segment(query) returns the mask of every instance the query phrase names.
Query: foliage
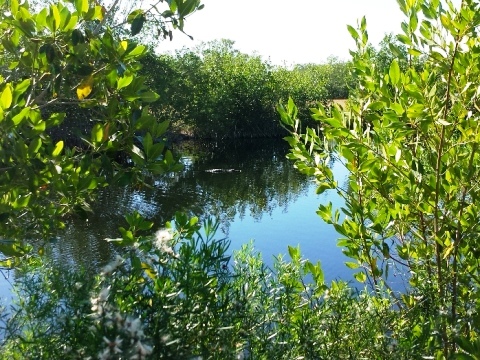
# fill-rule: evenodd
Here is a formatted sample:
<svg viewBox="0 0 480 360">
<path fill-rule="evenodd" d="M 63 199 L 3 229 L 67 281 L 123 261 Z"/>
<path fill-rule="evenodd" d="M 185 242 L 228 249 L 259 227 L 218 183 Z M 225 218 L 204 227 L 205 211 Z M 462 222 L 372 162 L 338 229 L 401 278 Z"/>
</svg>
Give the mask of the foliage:
<svg viewBox="0 0 480 360">
<path fill-rule="evenodd" d="M 282 135 L 285 131 L 279 126 L 275 107 L 278 99 L 286 99 L 290 96 L 297 98 L 301 108 L 305 112 L 318 101 L 326 102 L 329 97 L 346 96 L 347 92 L 346 79 L 346 64 L 334 59 L 327 64 L 308 64 L 289 69 L 273 66 L 259 56 L 243 54 L 234 48 L 234 43 L 228 39 L 204 44 L 194 49 L 183 49 L 174 56 L 168 55 L 151 56 L 143 60 L 145 73 L 150 79 L 149 85 L 162 96 L 153 108 L 159 118 L 172 120 L 172 130 L 187 135 L 202 138 L 266 137 Z"/>
<path fill-rule="evenodd" d="M 173 37 L 173 30 L 178 30 L 184 33 L 184 28 L 185 18 L 204 7 L 199 0 L 178 0 L 170 1 L 158 0 L 151 2 L 146 2 L 139 0 L 96 0 L 95 5 L 100 7 L 103 16 L 101 20 L 93 25 L 96 32 L 101 32 L 108 28 L 115 34 L 121 37 L 132 38 L 139 34 L 143 44 L 156 45 L 160 41 L 168 38 L 171 41 Z M 31 0 L 30 3 L 35 10 L 50 6 L 55 4 L 56 0 Z"/>
<path fill-rule="evenodd" d="M 2 62 L 0 81 L 0 136 L 2 140 L 0 147 L 0 228 L 3 238 L 0 250 L 7 256 L 4 262 L 9 267 L 15 259 L 12 255 L 22 255 L 27 251 L 21 241 L 28 238 L 45 238 L 64 226 L 63 217 L 73 212 L 82 214 L 89 210 L 89 197 L 98 188 L 111 183 L 123 184 L 141 180 L 146 173 L 162 174 L 178 168 L 171 152 L 165 149 L 164 136 L 169 122 L 159 122 L 149 113 L 149 104 L 158 99 L 158 95 L 145 85 L 145 78 L 138 75 L 139 59 L 147 53 L 147 47 L 130 40 L 123 40 L 113 33 L 110 27 L 102 27 L 107 12 L 101 5 L 85 0 L 55 3 L 35 13 L 24 3 L 13 0 L 8 3 L 2 2 L 3 9 L 0 20 Z M 177 21 L 181 29 L 183 17 L 198 8 L 198 1 L 177 1 L 169 2 L 170 10 L 160 16 Z M 131 13 L 126 21 L 132 25 L 131 34 L 135 35 L 142 25 L 137 22 L 145 14 L 139 10 Z M 63 122 L 69 130 L 77 120 L 82 124 L 79 135 L 60 126 Z"/>
<path fill-rule="evenodd" d="M 129 227 L 120 228 L 121 238 L 109 240 L 120 245 L 119 256 L 111 263 L 104 266 L 99 277 L 86 282 L 84 273 L 46 263 L 36 269 L 29 268 L 18 277 L 18 304 L 11 309 L 12 315 L 4 327 L 2 359 L 34 358 L 38 359 L 85 358 L 118 359 L 132 356 L 155 359 L 190 359 L 196 357 L 207 359 L 254 358 L 284 359 L 301 358 L 403 358 L 399 347 L 395 346 L 395 334 L 390 329 L 397 313 L 391 309 L 388 298 L 371 297 L 367 292 L 356 295 L 345 282 L 333 282 L 328 286 L 324 283 L 321 267 L 302 258 L 299 248 L 288 247 L 290 262 L 280 256 L 276 259 L 274 270 L 265 267 L 260 254 L 254 251 L 252 243 L 233 254 L 233 262 L 229 265 L 228 244 L 224 239 L 214 239 L 218 224 L 208 219 L 201 228 L 196 219 L 178 213 L 170 226 L 151 235 L 152 224 L 135 213 L 126 217 Z"/>
<path fill-rule="evenodd" d="M 352 52 L 353 59 L 352 70 L 355 80 L 359 85 L 348 106 L 348 112 L 342 112 L 338 105 L 330 109 L 320 106 L 312 111 L 312 116 L 322 129 L 321 135 L 311 128 L 298 132 L 297 110 L 292 100 L 278 108 L 284 123 L 293 132 L 288 139 L 291 146 L 290 156 L 300 171 L 314 177 L 318 182 L 318 193 L 334 188 L 345 198 L 345 206 L 341 209 L 332 209 L 332 203 L 319 205 L 318 213 L 326 223 L 332 224 L 341 236 L 337 243 L 352 260 L 347 266 L 358 269 L 357 280 L 370 283 L 373 287 L 388 286 L 389 276 L 395 268 L 406 271 L 410 286 L 398 304 L 406 314 L 416 313 L 415 317 L 405 316 L 411 330 L 403 338 L 419 354 L 450 359 L 457 351 L 457 337 L 471 341 L 478 339 L 479 270 L 477 244 L 479 229 L 478 210 L 480 156 L 478 152 L 480 138 L 478 96 L 480 43 L 477 35 L 480 19 L 478 2 L 464 0 L 458 9 L 450 3 L 433 0 L 411 1 L 400 0 L 399 4 L 407 20 L 401 25 L 404 33 L 396 36 L 407 52 L 399 51 L 383 73 L 374 65 L 375 55 L 369 46 L 365 18 L 360 22 L 358 29 L 348 28 L 357 44 L 357 50 Z M 331 157 L 343 163 L 350 173 L 346 185 L 335 179 L 328 165 Z M 423 63 L 420 70 L 416 65 L 421 59 Z"/>
</svg>

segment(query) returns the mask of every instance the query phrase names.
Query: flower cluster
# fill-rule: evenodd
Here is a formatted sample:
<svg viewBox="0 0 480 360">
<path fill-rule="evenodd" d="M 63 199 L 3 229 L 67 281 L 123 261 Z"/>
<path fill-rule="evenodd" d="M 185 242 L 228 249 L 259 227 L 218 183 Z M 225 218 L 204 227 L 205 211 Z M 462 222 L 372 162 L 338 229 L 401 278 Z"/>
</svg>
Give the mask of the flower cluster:
<svg viewBox="0 0 480 360">
<path fill-rule="evenodd" d="M 173 254 L 174 252 L 171 243 L 173 236 L 172 232 L 167 229 L 160 229 L 155 233 L 155 237 L 154 244 L 157 249 L 167 254 Z"/>
</svg>

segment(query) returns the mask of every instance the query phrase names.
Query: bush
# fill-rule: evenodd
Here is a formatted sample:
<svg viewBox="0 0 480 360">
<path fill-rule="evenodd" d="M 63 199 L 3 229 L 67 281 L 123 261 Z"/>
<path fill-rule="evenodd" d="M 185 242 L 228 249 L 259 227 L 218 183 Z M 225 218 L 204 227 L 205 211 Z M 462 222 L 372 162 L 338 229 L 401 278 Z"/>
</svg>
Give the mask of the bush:
<svg viewBox="0 0 480 360">
<path fill-rule="evenodd" d="M 234 48 L 234 43 L 228 39 L 204 44 L 195 49 L 185 49 L 172 56 L 168 55 L 150 56 L 143 60 L 143 70 L 150 80 L 149 85 L 160 94 L 160 100 L 152 106 L 158 118 L 172 121 L 172 131 L 183 135 L 204 138 L 270 137 L 286 135 L 284 129 L 280 126 L 275 108 L 278 99 L 286 99 L 290 96 L 295 98 L 304 114 L 308 114 L 310 108 L 320 101 L 324 102 L 333 97 L 346 97 L 348 93 L 347 82 L 347 73 L 348 65 L 332 58 L 327 64 L 307 64 L 290 69 L 272 66 L 268 61 L 263 61 L 260 56 L 243 54 Z"/>
<path fill-rule="evenodd" d="M 66 269 L 52 263 L 40 261 L 39 266 L 26 268 L 16 282 L 17 300 L 4 327 L 2 359 L 34 358 L 39 359 L 91 358 L 112 359 L 128 358 L 175 359 L 232 359 L 267 358 L 272 359 L 313 358 L 394 358 L 393 323 L 397 313 L 392 310 L 388 294 L 383 298 L 372 296 L 367 292 L 356 293 L 345 282 L 324 283 L 320 264 L 314 264 L 302 258 L 298 248 L 289 248 L 290 262 L 278 256 L 273 269 L 267 268 L 251 243 L 234 252 L 232 264 L 228 253 L 228 241 L 215 238 L 216 224 L 208 219 L 201 228 L 196 219 L 177 214 L 174 223 L 150 236 L 151 223 L 134 214 L 128 217 L 129 229 L 121 229 L 122 237 L 111 241 L 121 245 L 117 258 L 105 266 L 95 278 L 80 270 Z"/>
<path fill-rule="evenodd" d="M 359 86 L 349 101 L 347 113 L 338 107 L 314 109 L 312 116 L 322 130 L 320 136 L 313 127 L 300 132 L 296 108 L 292 100 L 278 107 L 283 120 L 292 132 L 288 140 L 291 145 L 290 157 L 301 171 L 315 178 L 319 184 L 318 193 L 331 189 L 338 191 L 345 199 L 345 207 L 334 211 L 331 203 L 319 205 L 318 213 L 326 223 L 332 224 L 341 236 L 338 243 L 352 260 L 346 265 L 357 270 L 356 279 L 363 283 L 368 282 L 374 290 L 379 286 L 388 286 L 391 272 L 402 268 L 410 287 L 397 303 L 409 326 L 403 327 L 400 345 L 410 346 L 418 354 L 449 359 L 458 354 L 457 342 L 465 348 L 463 340 L 477 342 L 480 324 L 471 318 L 478 313 L 479 270 L 477 244 L 479 229 L 478 213 L 480 155 L 478 151 L 480 138 L 478 122 L 480 113 L 477 103 L 480 73 L 477 62 L 479 43 L 477 31 L 480 24 L 479 3 L 464 0 L 458 10 L 451 5 L 444 9 L 441 1 L 398 1 L 407 19 L 402 25 L 404 32 L 396 37 L 407 50 L 398 49 L 394 43 L 389 46 L 398 58 L 392 60 L 384 73 L 375 65 L 376 55 L 369 46 L 365 18 L 360 22 L 358 29 L 348 27 L 357 44 L 357 50 L 353 52 L 352 73 Z M 350 174 L 345 184 L 339 183 L 328 166 L 332 158 L 344 164 Z"/>
</svg>

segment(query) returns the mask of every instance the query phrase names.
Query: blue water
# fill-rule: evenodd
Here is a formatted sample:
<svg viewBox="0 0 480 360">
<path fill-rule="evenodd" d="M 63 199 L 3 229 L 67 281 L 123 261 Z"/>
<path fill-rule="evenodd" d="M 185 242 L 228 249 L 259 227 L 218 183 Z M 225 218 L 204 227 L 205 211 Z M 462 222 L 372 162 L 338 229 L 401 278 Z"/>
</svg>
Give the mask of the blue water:
<svg viewBox="0 0 480 360">
<path fill-rule="evenodd" d="M 267 266 L 272 266 L 275 257 L 282 253 L 288 259 L 288 246 L 300 246 L 302 256 L 314 263 L 320 260 L 327 282 L 338 279 L 354 282 L 353 275 L 354 271 L 343 265 L 348 259 L 336 245 L 338 236 L 332 225 L 325 224 L 316 213 L 319 205 L 332 202 L 334 209 L 342 207 L 343 201 L 335 191 L 330 190 L 320 195 L 315 194 L 316 186 L 312 179 L 301 175 L 285 157 L 288 149 L 284 141 L 255 140 L 249 143 L 229 143 L 222 145 L 217 144 L 200 147 L 196 145 L 180 150 L 185 166 L 184 172 L 152 181 L 152 187 L 108 188 L 101 193 L 94 207 L 96 213 L 87 220 L 74 219 L 69 222 L 66 231 L 58 235 L 58 240 L 50 245 L 51 253 L 59 262 L 74 267 L 80 265 L 94 272 L 109 261 L 115 254 L 115 249 L 103 239 L 118 236 L 118 226 L 126 226 L 123 216 L 135 210 L 155 223 L 154 230 L 164 225 L 179 210 L 202 218 L 212 216 L 221 220 L 221 233 L 217 237 L 227 237 L 231 242 L 230 252 L 240 249 L 243 244 L 253 240 L 255 250 L 260 251 Z M 0 278 L 0 298 L 10 297 L 10 283 L 14 281 L 14 271 L 4 271 Z M 338 182 L 342 187 L 348 172 L 340 163 L 334 163 L 332 169 Z M 210 169 L 235 169 L 235 172 L 211 173 Z"/>
<path fill-rule="evenodd" d="M 338 235 L 332 225 L 327 224 L 316 214 L 319 204 L 332 202 L 334 208 L 339 208 L 343 203 L 342 199 L 332 189 L 320 195 L 315 194 L 316 186 L 314 182 L 310 181 L 309 185 L 304 193 L 288 205 L 288 209 L 276 208 L 270 214 L 264 215 L 260 221 L 248 216 L 243 218 L 236 216 L 229 229 L 228 236 L 232 242 L 231 249 L 238 249 L 248 240 L 254 240 L 255 249 L 262 253 L 264 261 L 267 265 L 272 266 L 274 257 L 279 254 L 288 255 L 288 246 L 299 246 L 303 257 L 307 258 L 314 263 L 320 261 L 324 272 L 326 281 L 341 279 L 349 281 L 353 279 L 353 271 L 344 265 L 344 261 L 348 261 L 347 257 L 343 255 L 341 248 L 337 247 L 336 242 Z M 343 166 L 338 163 L 332 167 L 337 179 L 346 178 L 347 173 Z"/>
</svg>

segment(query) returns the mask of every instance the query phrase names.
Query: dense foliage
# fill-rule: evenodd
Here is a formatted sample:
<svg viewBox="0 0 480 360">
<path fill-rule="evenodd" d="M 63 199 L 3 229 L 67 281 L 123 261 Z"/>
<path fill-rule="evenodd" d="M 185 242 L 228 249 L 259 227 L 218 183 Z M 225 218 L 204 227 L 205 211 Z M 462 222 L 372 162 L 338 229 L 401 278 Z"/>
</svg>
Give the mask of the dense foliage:
<svg viewBox="0 0 480 360">
<path fill-rule="evenodd" d="M 480 4 L 472 0 L 462 0 L 460 8 L 439 0 L 398 0 L 406 19 L 396 40 L 385 40 L 394 57 L 370 47 L 364 18 L 357 29 L 348 27 L 357 44 L 350 67 L 354 85 L 347 110 L 318 103 L 342 92 L 335 59 L 326 67 L 307 65 L 288 70 L 269 66 L 260 59 L 235 52 L 229 42 L 216 43 L 196 53 L 189 50 L 174 57 L 147 58 L 157 75 L 176 80 L 150 83 L 166 100 L 149 109 L 157 94 L 148 88 L 146 77 L 140 75 L 140 59 L 148 50 L 102 24 L 104 7 L 82 0 L 53 4 L 37 13 L 14 0 L 2 4 L 1 23 L 3 60 L 0 87 L 0 215 L 4 266 L 17 266 L 17 299 L 2 315 L 1 358 L 202 359 L 256 358 L 277 359 L 348 359 L 477 358 L 480 351 L 478 233 L 480 110 L 478 106 Z M 162 174 L 178 168 L 170 151 L 165 150 L 164 137 L 170 118 L 189 132 L 216 137 L 253 135 L 239 120 L 243 116 L 269 113 L 272 97 L 296 96 L 302 105 L 313 106 L 311 123 L 300 124 L 298 107 L 290 100 L 277 108 L 290 134 L 291 157 L 300 171 L 318 180 L 318 191 L 335 190 L 345 198 L 345 206 L 335 210 L 331 204 L 320 204 L 318 214 L 341 234 L 338 244 L 352 260 L 346 265 L 357 270 L 356 279 L 370 287 L 358 293 L 343 282 L 325 283 L 320 264 L 303 259 L 298 248 L 288 247 L 289 262 L 279 255 L 272 270 L 265 267 L 259 254 L 247 245 L 230 259 L 227 240 L 214 238 L 219 224 L 207 219 L 201 227 L 197 218 L 178 213 L 172 221 L 154 233 L 154 224 L 136 213 L 126 216 L 127 224 L 119 228 L 119 237 L 107 240 L 117 246 L 117 257 L 97 274 L 48 263 L 47 258 L 30 255 L 31 262 L 14 262 L 27 251 L 24 238 L 44 238 L 61 225 L 68 212 L 88 208 L 88 196 L 99 186 L 143 180 L 149 173 Z M 88 134 L 82 133 L 83 148 L 72 147 L 53 130 L 76 113 L 89 118 Z M 200 6 L 197 0 L 170 0 L 161 16 L 177 22 Z M 410 287 L 399 295 L 388 289 L 391 273 L 405 274 Z M 142 29 L 147 14 L 139 9 L 127 18 L 132 36 Z M 333 157 L 350 171 L 345 184 L 334 178 L 329 166 Z"/>
<path fill-rule="evenodd" d="M 0 47 L 2 58 L 0 82 L 0 228 L 3 238 L 0 245 L 4 255 L 22 254 L 25 250 L 20 242 L 27 238 L 45 238 L 55 230 L 63 227 L 63 218 L 70 213 L 83 213 L 89 210 L 88 199 L 94 190 L 109 183 L 127 183 L 141 179 L 146 172 L 159 174 L 175 169 L 176 165 L 171 153 L 164 148 L 164 135 L 169 122 L 160 122 L 149 113 L 148 105 L 157 99 L 158 95 L 146 87 L 144 77 L 137 75 L 140 58 L 146 54 L 147 47 L 118 37 L 104 22 L 107 11 L 103 6 L 84 0 L 53 4 L 36 13 L 30 9 L 28 3 L 1 1 L 0 30 L 2 41 Z M 183 17 L 199 7 L 199 1 L 178 1 L 166 6 L 169 10 L 159 16 L 181 24 Z M 138 10 L 131 13 L 127 20 L 131 36 L 141 31 L 147 11 Z M 75 127 L 79 133 L 68 132 Z"/>
<path fill-rule="evenodd" d="M 260 255 L 248 244 L 234 254 L 232 263 L 227 253 L 228 241 L 214 238 L 218 225 L 207 220 L 201 228 L 197 220 L 178 213 L 174 222 L 150 236 L 152 225 L 137 214 L 131 214 L 127 219 L 129 227 L 122 230 L 122 238 L 109 240 L 125 247 L 113 262 L 105 266 L 95 280 L 85 281 L 85 273 L 75 273 L 65 268 L 46 264 L 36 269 L 30 267 L 18 277 L 19 303 L 12 308 L 16 315 L 7 322 L 3 334 L 3 359 L 49 359 L 78 358 L 121 359 L 126 358 L 145 359 L 238 359 L 261 358 L 276 359 L 313 358 L 390 358 L 399 353 L 396 346 L 395 334 L 384 336 L 392 327 L 395 314 L 387 300 L 363 295 L 357 298 L 345 282 L 334 282 L 327 287 L 320 266 L 303 259 L 298 248 L 289 248 L 291 262 L 277 257 L 273 269 L 266 268 Z M 363 326 L 353 331 L 352 325 L 357 323 Z M 407 357 L 412 351 L 407 347 L 403 349 Z M 305 282 L 307 276 L 313 280 Z"/>
<path fill-rule="evenodd" d="M 144 59 L 144 73 L 148 74 L 149 84 L 160 96 L 160 100 L 151 107 L 158 117 L 172 121 L 172 130 L 185 135 L 203 138 L 268 137 L 286 134 L 279 124 L 275 106 L 279 99 L 287 100 L 289 96 L 294 97 L 305 115 L 309 114 L 309 108 L 319 101 L 326 103 L 330 99 L 348 96 L 347 80 L 348 76 L 348 64 L 333 58 L 326 64 L 315 64 L 299 65 L 291 69 L 274 66 L 257 55 L 244 54 L 235 49 L 232 41 L 223 40 L 205 44 L 195 49 L 185 49 L 173 55 L 150 56 Z"/>
<path fill-rule="evenodd" d="M 313 110 L 313 117 L 323 129 L 321 135 L 311 128 L 299 134 L 295 107 L 292 101 L 279 107 L 284 122 L 293 132 L 289 139 L 292 149 L 290 156 L 301 171 L 315 177 L 319 184 L 318 193 L 334 188 L 345 198 L 345 208 L 333 209 L 331 204 L 321 204 L 317 213 L 328 223 L 332 224 L 341 236 L 338 243 L 352 260 L 347 266 L 359 270 L 355 277 L 362 282 L 368 281 L 373 288 L 388 285 L 391 274 L 398 269 L 406 273 L 411 287 L 397 303 L 405 313 L 422 309 L 417 318 L 406 317 L 412 332 L 408 338 L 422 355 L 434 355 L 438 358 L 451 358 L 465 341 L 478 341 L 479 324 L 479 272 L 478 235 L 480 230 L 478 202 L 480 195 L 478 184 L 480 164 L 479 144 L 480 138 L 478 97 L 480 78 L 478 63 L 480 48 L 478 33 L 480 22 L 479 2 L 464 0 L 458 9 L 447 1 L 398 1 L 407 19 L 402 25 L 404 32 L 397 37 L 407 51 L 395 50 L 397 56 L 384 71 L 373 62 L 375 55 L 368 46 L 365 18 L 357 29 L 349 28 L 359 48 L 353 53 L 353 73 L 359 85 L 348 104 L 348 112 L 343 112 L 337 107 L 327 109 L 321 106 Z M 331 157 L 343 163 L 350 173 L 346 185 L 334 177 L 329 167 Z M 427 337 L 429 342 L 420 344 Z"/>
</svg>

